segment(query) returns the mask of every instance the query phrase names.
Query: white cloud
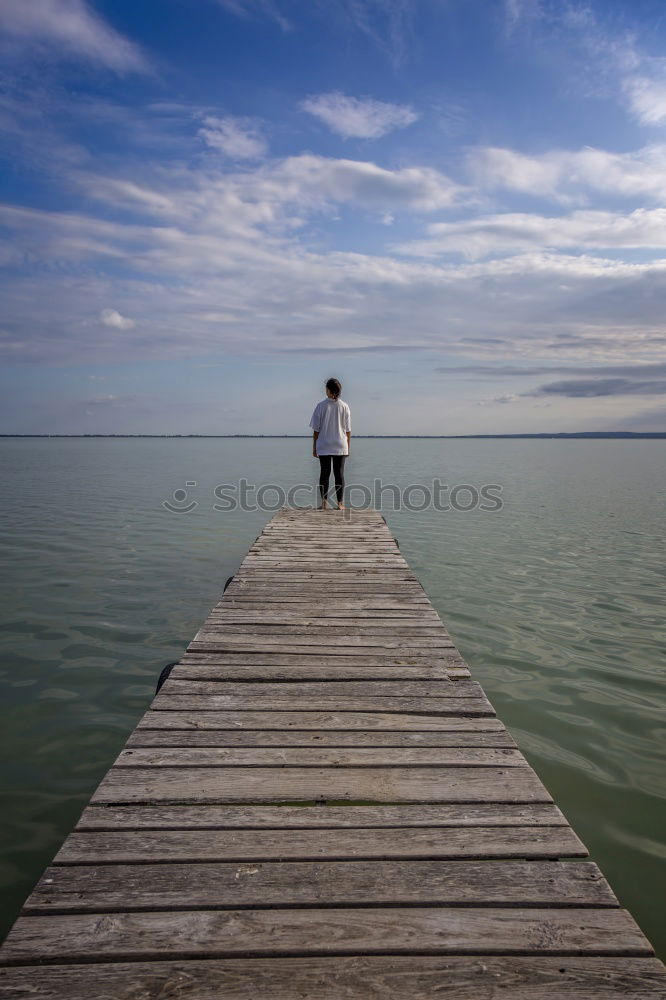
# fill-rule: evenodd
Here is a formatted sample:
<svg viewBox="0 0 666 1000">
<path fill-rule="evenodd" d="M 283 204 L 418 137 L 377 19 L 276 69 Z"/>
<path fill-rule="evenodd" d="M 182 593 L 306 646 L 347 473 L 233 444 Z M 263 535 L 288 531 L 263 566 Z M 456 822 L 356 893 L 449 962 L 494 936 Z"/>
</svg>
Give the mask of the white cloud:
<svg viewBox="0 0 666 1000">
<path fill-rule="evenodd" d="M 250 181 L 252 186 L 297 205 L 307 206 L 324 202 L 351 203 L 384 213 L 409 210 L 428 212 L 448 207 L 465 194 L 464 189 L 435 169 L 423 167 L 413 167 L 389 170 L 367 161 L 328 158 L 309 154 L 288 158 Z"/>
<path fill-rule="evenodd" d="M 659 77 L 629 76 L 623 85 L 632 111 L 641 124 L 648 125 L 659 125 L 666 122 L 666 77 L 661 73 Z"/>
<path fill-rule="evenodd" d="M 9 334 L 0 351 L 8 359 L 68 361 L 91 365 L 124 358 L 184 358 L 224 351 L 249 354 L 330 349 L 369 351 L 424 348 L 479 358 L 583 359 L 604 361 L 663 356 L 666 340 L 663 300 L 666 261 L 632 264 L 592 257 L 533 252 L 505 259 L 463 265 L 405 261 L 366 253 L 307 250 L 296 238 L 268 238 L 262 226 L 233 233 L 194 209 L 188 219 L 177 226 L 137 227 L 32 210 L 32 224 L 17 215 L 2 217 L 20 227 L 15 240 L 23 252 L 52 265 L 36 277 L 29 274 L 7 283 L 4 305 Z M 111 301 L 122 301 L 128 315 L 141 318 L 140 330 L 128 329 L 120 344 L 89 337 L 90 315 L 99 316 L 101 307 Z M 103 258 L 97 261 L 92 279 L 90 245 L 108 246 L 112 267 L 105 276 Z M 127 277 L 117 275 L 116 261 L 121 260 Z"/>
<path fill-rule="evenodd" d="M 660 216 L 648 210 L 628 214 L 577 212 L 558 220 L 521 213 L 448 223 L 439 221 L 428 230 L 429 240 L 457 247 L 471 258 L 508 249 L 513 256 L 471 263 L 401 260 L 380 246 L 375 253 L 357 252 L 357 228 L 368 211 L 376 222 L 393 215 L 398 233 L 407 213 L 431 213 L 472 201 L 474 193 L 429 167 L 389 170 L 373 162 L 330 158 L 308 154 L 227 171 L 209 161 L 201 168 L 141 161 L 123 168 L 123 177 L 73 174 L 88 193 L 102 199 L 101 215 L 0 206 L 0 219 L 9 231 L 19 259 L 30 261 L 35 270 L 7 276 L 3 298 L 6 334 L 0 336 L 0 352 L 5 359 L 71 361 L 92 366 L 122 359 L 199 357 L 225 351 L 248 354 L 331 349 L 372 351 L 429 349 L 478 358 L 611 359 L 660 356 L 666 346 L 663 294 L 666 261 L 631 263 L 541 250 L 556 233 L 559 246 L 657 241 Z M 335 234 L 335 250 L 326 250 L 322 213 L 334 214 L 341 204 L 356 208 L 353 232 L 342 224 Z M 101 323 L 123 336 L 91 337 L 91 328 Z M 389 239 L 393 230 L 374 225 L 373 240 Z"/>
<path fill-rule="evenodd" d="M 250 120 L 231 116 L 222 117 L 208 116 L 203 119 L 204 127 L 199 130 L 199 135 L 209 147 L 219 150 L 232 159 L 257 159 L 263 157 L 267 151 L 267 142 L 259 132 L 257 124 Z"/>
<path fill-rule="evenodd" d="M 517 253 L 536 248 L 634 249 L 651 248 L 666 249 L 666 209 L 639 209 L 627 215 L 600 211 L 579 211 L 563 217 L 546 217 L 535 214 L 507 213 L 448 223 L 436 223 L 427 227 L 428 239 L 412 241 L 397 247 L 398 252 L 414 256 L 431 257 L 458 252 L 469 259 L 477 259 L 492 254 Z"/>
<path fill-rule="evenodd" d="M 54 52 L 60 55 L 74 55 L 91 60 L 120 73 L 133 71 L 148 72 L 148 63 L 138 46 L 113 29 L 83 0 L 0 0 L 0 28 L 18 44 L 38 46 L 42 51 Z"/>
<path fill-rule="evenodd" d="M 383 102 L 367 98 L 358 99 L 338 92 L 331 92 L 308 97 L 300 104 L 303 110 L 324 122 L 330 129 L 344 138 L 379 138 L 395 129 L 407 127 L 418 119 L 418 114 L 409 106 Z"/>
<path fill-rule="evenodd" d="M 152 173 L 151 181 L 162 185 L 159 190 L 142 183 L 84 174 L 75 175 L 90 197 L 124 207 L 130 203 L 161 218 L 169 217 L 176 222 L 198 217 L 212 230 L 248 234 L 256 231 L 256 226 L 270 227 L 275 231 L 289 232 L 301 226 L 306 216 L 315 212 L 328 212 L 334 205 L 349 204 L 380 215 L 384 219 L 404 211 L 429 212 L 443 209 L 469 198 L 469 191 L 433 168 L 417 167 L 388 170 L 370 161 L 330 158 L 307 153 L 263 164 L 254 169 L 228 173 L 187 171 Z M 75 216 L 70 216 L 73 228 Z"/>
<path fill-rule="evenodd" d="M 127 330 L 132 329 L 135 325 L 133 320 L 124 316 L 116 310 L 108 308 L 104 308 L 100 314 L 100 321 L 106 326 L 114 329 Z"/>
<path fill-rule="evenodd" d="M 475 151 L 470 155 L 469 164 L 474 178 L 482 188 L 504 188 L 538 196 L 549 197 L 562 202 L 585 201 L 590 192 L 600 192 L 627 197 L 648 197 L 662 200 L 666 194 L 666 145 L 657 144 L 629 153 L 613 153 L 589 147 L 576 151 L 554 150 L 534 157 L 505 148 L 487 147 Z"/>
</svg>

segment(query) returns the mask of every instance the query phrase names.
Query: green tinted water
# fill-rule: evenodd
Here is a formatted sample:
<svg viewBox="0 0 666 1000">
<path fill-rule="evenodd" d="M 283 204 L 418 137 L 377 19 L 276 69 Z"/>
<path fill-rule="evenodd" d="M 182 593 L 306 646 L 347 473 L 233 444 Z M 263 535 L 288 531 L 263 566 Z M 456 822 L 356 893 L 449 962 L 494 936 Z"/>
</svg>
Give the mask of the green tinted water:
<svg viewBox="0 0 666 1000">
<path fill-rule="evenodd" d="M 388 490 L 384 512 L 400 546 L 501 717 L 613 885 L 662 955 L 666 953 L 665 896 L 657 890 L 666 853 L 664 760 L 665 712 L 662 531 L 666 492 L 664 441 L 398 441 L 357 439 L 347 465 L 347 482 L 430 486 L 435 476 L 445 484 L 501 484 L 504 507 L 498 511 L 392 510 Z M 1 928 L 5 930 L 150 701 L 161 666 L 180 655 L 272 512 L 213 509 L 217 484 L 314 483 L 317 471 L 306 440 L 2 439 L 3 585 L 1 639 L 3 824 L 0 845 Z M 197 501 L 194 511 L 174 513 L 161 506 L 164 500 L 180 508 Z M 172 498 L 189 481 L 186 500 Z M 459 506 L 470 502 L 469 492 L 459 491 Z M 423 491 L 414 490 L 410 499 L 419 506 Z"/>
</svg>

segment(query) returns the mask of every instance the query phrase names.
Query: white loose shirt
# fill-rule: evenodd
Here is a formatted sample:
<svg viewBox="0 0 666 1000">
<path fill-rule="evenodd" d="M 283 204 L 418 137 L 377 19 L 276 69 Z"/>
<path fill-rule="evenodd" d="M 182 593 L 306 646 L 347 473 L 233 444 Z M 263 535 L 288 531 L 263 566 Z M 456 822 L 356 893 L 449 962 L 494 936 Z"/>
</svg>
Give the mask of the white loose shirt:
<svg viewBox="0 0 666 1000">
<path fill-rule="evenodd" d="M 346 432 L 351 430 L 350 409 L 347 403 L 339 399 L 335 400 L 327 397 L 318 403 L 314 411 L 310 423 L 310 427 L 319 434 L 316 443 L 316 451 L 318 456 L 325 455 L 348 455 L 348 446 Z"/>
</svg>

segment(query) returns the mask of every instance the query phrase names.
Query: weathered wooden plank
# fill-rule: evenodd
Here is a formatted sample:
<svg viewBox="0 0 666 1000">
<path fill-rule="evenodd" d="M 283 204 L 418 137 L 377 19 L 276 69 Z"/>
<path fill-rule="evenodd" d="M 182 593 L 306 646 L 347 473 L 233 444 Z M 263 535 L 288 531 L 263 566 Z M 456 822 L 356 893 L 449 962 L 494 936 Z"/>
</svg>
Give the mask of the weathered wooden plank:
<svg viewBox="0 0 666 1000">
<path fill-rule="evenodd" d="M 261 629 L 286 635 L 285 629 L 344 629 L 345 634 L 349 628 L 355 630 L 349 634 L 375 634 L 381 630 L 390 630 L 399 634 L 423 633 L 426 637 L 432 632 L 448 636 L 446 629 L 438 619 L 415 614 L 410 616 L 377 618 L 366 613 L 365 617 L 358 617 L 351 611 L 343 620 L 338 616 L 304 616 L 302 612 L 290 615 L 283 612 L 277 615 L 263 611 L 259 613 L 244 614 L 234 610 L 230 610 L 225 613 L 211 613 L 201 628 L 221 630 L 225 629 Z M 303 634 L 298 631 L 290 634 Z"/>
<path fill-rule="evenodd" d="M 344 768 L 173 768 L 149 769 L 111 768 L 90 800 L 94 803 L 149 802 L 282 802 L 330 800 L 376 802 L 548 802 L 552 799 L 530 767 L 510 768 Z"/>
<path fill-rule="evenodd" d="M 421 584 L 413 577 L 403 572 L 387 571 L 380 573 L 362 572 L 357 570 L 339 574 L 325 573 L 316 573 L 304 571 L 279 574 L 252 570 L 244 571 L 241 566 L 234 575 L 232 585 L 244 589 L 268 589 L 273 585 L 287 588 L 299 585 L 303 590 L 308 589 L 312 596 L 322 599 L 325 595 L 327 585 L 332 591 L 353 588 L 361 595 L 366 592 L 371 597 L 369 587 L 383 587 L 408 596 L 426 596 Z"/>
<path fill-rule="evenodd" d="M 317 666 L 330 668 L 371 666 L 380 667 L 440 666 L 448 669 L 453 666 L 461 666 L 464 662 L 455 648 L 435 652 L 431 651 L 408 656 L 401 653 L 388 650 L 374 652 L 366 650 L 351 650 L 346 653 L 332 657 L 322 657 L 321 650 L 316 652 L 300 651 L 296 653 L 282 653 L 276 648 L 266 648 L 256 651 L 241 651 L 227 650 L 216 652 L 185 652 L 180 662 L 184 664 L 192 663 L 197 664 L 222 663 L 226 665 L 247 664 L 254 666 L 266 664 L 285 666 L 294 665 L 313 667 Z"/>
<path fill-rule="evenodd" d="M 359 594 L 365 593 L 368 586 L 382 587 L 384 592 L 421 591 L 420 585 L 412 578 L 399 570 L 364 570 L 357 568 L 346 573 L 318 572 L 310 570 L 290 570 L 272 571 L 256 569 L 245 569 L 241 567 L 235 576 L 237 580 L 253 586 L 263 583 L 276 588 L 280 586 L 290 587 L 296 584 L 308 589 L 312 595 L 323 597 L 331 590 L 353 590 Z"/>
<path fill-rule="evenodd" d="M 320 583 L 323 588 L 328 584 L 343 586 L 352 585 L 363 585 L 370 583 L 391 585 L 400 590 L 405 589 L 423 593 L 422 587 L 408 568 L 397 565 L 377 567 L 372 564 L 349 564 L 345 567 L 318 567 L 311 563 L 277 567 L 240 565 L 234 576 L 236 580 L 249 582 L 279 582 L 288 583 L 294 580 L 298 580 L 312 584 Z"/>
<path fill-rule="evenodd" d="M 19 917 L 1 950 L 4 960 L 11 962 L 102 960 L 106 958 L 215 957 L 239 955 L 350 954 L 399 953 L 474 954 L 482 950 L 487 953 L 539 954 L 650 955 L 652 950 L 628 913 L 619 909 L 552 909 L 445 907 L 378 908 L 290 909 L 115 913 L 104 916 L 88 914 Z"/>
<path fill-rule="evenodd" d="M 406 572 L 412 573 L 401 554 L 386 551 L 366 553 L 362 551 L 340 548 L 333 554 L 326 552 L 303 554 L 299 555 L 286 547 L 278 553 L 271 550 L 260 552 L 252 552 L 245 557 L 241 565 L 245 569 L 278 569 L 305 568 L 308 572 L 313 571 L 330 569 L 335 572 L 356 568 L 371 569 L 399 568 Z"/>
<path fill-rule="evenodd" d="M 517 749 L 491 748 L 350 748 L 291 747 L 283 748 L 271 746 L 266 748 L 131 748 L 122 750 L 115 762 L 115 767 L 235 767 L 239 766 L 282 767 L 288 766 L 309 767 L 437 766 L 458 767 L 480 766 L 499 767 L 525 767 L 528 763 Z"/>
<path fill-rule="evenodd" d="M 394 641 L 377 636 L 373 641 L 351 636 L 347 639 L 341 637 L 337 642 L 312 642 L 310 636 L 282 638 L 253 637 L 249 635 L 222 635 L 214 637 L 209 635 L 205 640 L 194 640 L 188 647 L 188 652 L 267 652 L 274 651 L 281 654 L 306 654 L 322 656 L 351 655 L 356 651 L 382 655 L 392 653 L 400 657 L 423 656 L 436 657 L 438 653 L 446 648 L 444 644 L 413 639 L 411 640 Z"/>
<path fill-rule="evenodd" d="M 306 644 L 326 647 L 330 645 L 375 645 L 412 645 L 449 648 L 454 644 L 445 629 L 417 626 L 396 627 L 389 630 L 380 625 L 352 626 L 347 627 L 338 623 L 328 627 L 317 627 L 286 624 L 280 625 L 273 624 L 261 625 L 242 623 L 228 624 L 207 621 L 195 635 L 195 641 L 200 640 L 206 641 L 210 639 L 243 637 L 244 639 L 271 645 L 302 641 Z"/>
<path fill-rule="evenodd" d="M 315 584 L 313 581 L 285 580 L 277 580 L 273 577 L 251 580 L 235 576 L 227 591 L 229 598 L 252 594 L 253 598 L 262 600 L 269 599 L 270 595 L 281 600 L 286 597 L 304 597 L 311 601 L 321 602 L 330 596 L 332 600 L 342 600 L 352 597 L 359 601 L 386 598 L 390 600 L 416 598 L 424 596 L 421 585 L 406 580 L 401 583 L 393 583 L 389 580 L 364 580 L 348 579 L 340 583 L 330 580 Z"/>
<path fill-rule="evenodd" d="M 206 622 L 195 635 L 195 641 L 240 638 L 269 645 L 296 642 L 323 647 L 345 645 L 390 645 L 451 648 L 454 643 L 443 629 L 413 627 L 386 629 L 380 626 L 354 627 L 350 625 L 349 630 L 339 624 L 320 629 L 307 626 L 297 626 L 286 623 L 282 626 L 273 624 L 263 626 L 252 624 L 233 624 L 229 625 Z"/>
<path fill-rule="evenodd" d="M 75 832 L 68 837 L 54 860 L 56 865 L 164 862 L 286 860 L 407 859 L 470 859 L 587 857 L 587 850 L 569 827 L 482 827 L 478 826 L 471 837 L 469 828 L 399 828 L 315 830 L 223 830 Z M 367 869 L 366 876 L 374 881 L 372 866 Z"/>
<path fill-rule="evenodd" d="M 190 730 L 160 730 L 138 729 L 128 738 L 126 748 L 153 747 L 300 747 L 309 748 L 322 747 L 345 748 L 361 747 L 410 748 L 428 747 L 437 748 L 483 747 L 492 748 L 515 748 L 515 742 L 507 731 L 485 732 L 403 732 L 324 731 Z"/>
<path fill-rule="evenodd" d="M 485 698 L 478 682 L 464 681 L 453 682 L 445 675 L 436 680 L 419 680 L 415 681 L 389 680 L 380 682 L 348 680 L 342 681 L 323 679 L 315 681 L 299 680 L 277 682 L 259 682 L 218 679 L 210 680 L 173 677 L 173 673 L 163 687 L 164 694 L 197 694 L 226 695 L 244 697 L 282 697 L 286 695 L 298 699 L 323 696 L 348 698 L 390 697 L 451 698 Z"/>
<path fill-rule="evenodd" d="M 345 680 L 368 680 L 372 681 L 401 679 L 446 680 L 449 674 L 443 665 L 403 665 L 371 666 L 361 665 L 346 666 L 327 660 L 323 664 L 320 657 L 307 666 L 298 660 L 289 662 L 283 665 L 242 663 L 237 665 L 226 663 L 225 659 L 204 654 L 204 663 L 197 662 L 200 655 L 187 654 L 171 672 L 169 680 L 223 680 L 254 681 Z"/>
<path fill-rule="evenodd" d="M 282 828 L 317 829 L 394 827 L 567 826 L 567 821 L 555 804 L 539 803 L 515 804 L 486 803 L 464 804 L 412 805 L 279 806 L 261 805 L 238 806 L 228 805 L 91 805 L 84 810 L 77 826 L 78 830 L 153 829 L 243 829 Z"/>
<path fill-rule="evenodd" d="M 151 998 L 177 998 L 181 1000 L 242 1000 L 259 997 L 274 1000 L 332 1000 L 430 1000 L 437 995 L 462 1000 L 497 1000 L 499 996 L 512 1000 L 664 1000 L 664 967 L 654 958 L 572 957 L 563 958 L 511 956 L 385 956 L 279 958 L 102 963 L 92 968 L 88 965 L 31 966 L 0 970 L 0 998 L 8 1000 L 102 1000 L 147 1000 Z"/>
<path fill-rule="evenodd" d="M 541 862 L 381 861 L 320 861 L 315 862 L 275 861 L 240 862 L 145 864 L 139 873 L 136 866 L 127 864 L 49 867 L 27 902 L 25 914 L 151 910 L 184 910 L 282 906 L 433 905 L 486 905 L 616 907 L 618 902 L 594 863 Z"/>
<path fill-rule="evenodd" d="M 215 605 L 213 610 L 231 608 L 244 609 L 258 606 L 273 609 L 278 605 L 294 610 L 299 610 L 305 605 L 324 613 L 343 617 L 352 610 L 360 614 L 366 610 L 369 614 L 382 613 L 411 614 L 432 608 L 423 591 L 407 593 L 400 596 L 366 594 L 357 596 L 350 596 L 329 594 L 327 599 L 313 595 L 308 592 L 291 596 L 281 591 L 276 595 L 268 585 L 256 590 L 231 582 L 222 599 Z"/>
<path fill-rule="evenodd" d="M 411 611 L 405 609 L 384 609 L 366 610 L 362 607 L 341 609 L 327 607 L 321 604 L 313 611 L 304 610 L 301 606 L 285 606 L 276 611 L 268 604 L 259 609 L 220 605 L 213 609 L 207 621 L 218 621 L 222 623 L 251 624 L 264 624 L 321 625 L 329 627 L 350 625 L 359 626 L 380 624 L 387 627 L 413 624 L 434 626 L 440 629 L 445 628 L 434 611 L 417 607 Z"/>
<path fill-rule="evenodd" d="M 330 711 L 416 713 L 421 712 L 437 714 L 481 716 L 494 715 L 494 711 L 485 698 L 456 698 L 450 697 L 406 698 L 377 696 L 373 697 L 313 696 L 298 698 L 288 695 L 263 697 L 256 695 L 250 697 L 215 695 L 182 695 L 159 692 L 151 706 L 154 711 L 192 711 L 201 712 L 226 710 L 271 711 L 277 712 L 290 710 L 322 712 Z"/>
<path fill-rule="evenodd" d="M 481 716 L 494 715 L 494 711 L 485 698 L 459 698 L 449 697 L 405 698 L 385 696 L 366 697 L 320 696 L 297 697 L 289 694 L 268 696 L 255 695 L 250 697 L 217 695 L 184 695 L 159 692 L 150 707 L 155 711 L 194 711 L 201 712 L 226 710 L 271 711 L 277 712 L 290 710 L 324 712 L 328 711 L 416 713 L 420 712 L 436 714 Z"/>
<path fill-rule="evenodd" d="M 381 712 L 370 713 L 337 711 L 333 712 L 229 711 L 183 712 L 172 711 L 166 712 L 149 710 L 138 723 L 138 728 L 195 730 L 220 729 L 284 730 L 371 731 L 490 732 L 505 731 L 502 723 L 493 716 L 448 716 L 424 713 L 420 714 Z"/>
<path fill-rule="evenodd" d="M 262 564 L 271 565 L 277 564 L 283 559 L 288 565 L 293 563 L 315 567 L 345 568 L 348 564 L 399 565 L 406 569 L 410 569 L 398 547 L 380 539 L 376 541 L 337 541 L 333 538 L 313 540 L 309 546 L 303 540 L 290 545 L 286 540 L 279 542 L 271 539 L 251 548 L 242 562 L 243 566 Z"/>
<path fill-rule="evenodd" d="M 422 635 L 413 631 L 403 634 L 397 630 L 389 634 L 383 629 L 353 630 L 333 630 L 332 636 L 306 627 L 301 628 L 286 626 L 282 627 L 269 626 L 262 631 L 256 626 L 234 626 L 215 628 L 204 627 L 200 629 L 191 645 L 196 646 L 200 640 L 207 642 L 221 642 L 227 645 L 246 645 L 250 643 L 259 646 L 278 646 L 286 650 L 293 646 L 317 647 L 321 648 L 365 646 L 390 648 L 434 649 L 449 648 L 454 645 L 446 633 L 431 635 L 432 629 Z"/>
</svg>

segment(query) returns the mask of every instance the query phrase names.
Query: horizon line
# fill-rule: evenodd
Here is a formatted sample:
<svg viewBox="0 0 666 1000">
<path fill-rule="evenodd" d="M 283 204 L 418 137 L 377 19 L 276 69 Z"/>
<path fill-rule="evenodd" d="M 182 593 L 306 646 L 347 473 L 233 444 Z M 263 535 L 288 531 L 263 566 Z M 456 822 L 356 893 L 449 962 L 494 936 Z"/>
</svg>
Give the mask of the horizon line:
<svg viewBox="0 0 666 1000">
<path fill-rule="evenodd" d="M 416 439 L 435 440 L 448 439 L 453 440 L 468 439 L 555 438 L 660 439 L 666 438 L 666 431 L 616 431 L 534 432 L 458 434 L 442 434 L 436 435 L 414 434 L 405 435 L 393 434 L 354 434 L 353 439 Z M 1 433 L 0 438 L 122 438 L 193 439 L 311 439 L 311 434 L 192 434 L 122 433 Z"/>
</svg>

